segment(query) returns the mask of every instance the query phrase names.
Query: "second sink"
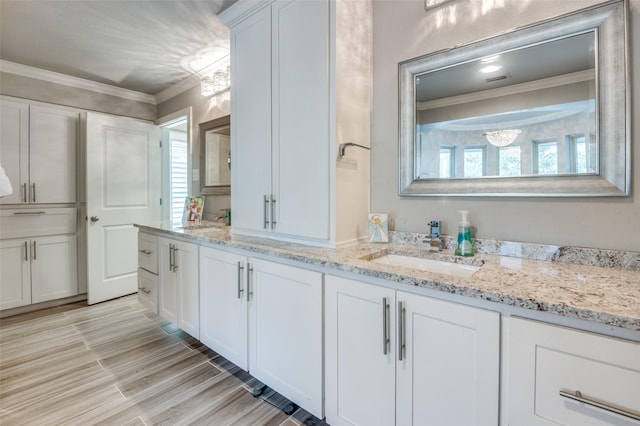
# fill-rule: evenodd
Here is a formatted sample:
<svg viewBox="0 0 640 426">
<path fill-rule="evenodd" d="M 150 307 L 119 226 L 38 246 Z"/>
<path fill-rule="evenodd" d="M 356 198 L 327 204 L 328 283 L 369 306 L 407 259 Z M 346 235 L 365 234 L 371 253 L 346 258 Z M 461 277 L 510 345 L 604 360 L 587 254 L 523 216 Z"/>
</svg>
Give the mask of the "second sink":
<svg viewBox="0 0 640 426">
<path fill-rule="evenodd" d="M 384 264 L 411 268 L 423 271 L 456 276 L 461 277 L 470 277 L 479 270 L 481 266 L 463 264 L 450 262 L 396 254 L 385 254 L 380 256 L 369 259 L 369 261 L 380 264 Z"/>
</svg>

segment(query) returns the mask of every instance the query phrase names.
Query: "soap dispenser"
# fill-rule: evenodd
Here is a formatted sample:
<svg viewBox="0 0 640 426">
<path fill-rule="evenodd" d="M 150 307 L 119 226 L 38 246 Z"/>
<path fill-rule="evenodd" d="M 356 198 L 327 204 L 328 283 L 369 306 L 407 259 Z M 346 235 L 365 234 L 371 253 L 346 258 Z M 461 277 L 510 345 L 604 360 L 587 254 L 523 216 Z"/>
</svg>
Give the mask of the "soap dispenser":
<svg viewBox="0 0 640 426">
<path fill-rule="evenodd" d="M 474 251 L 471 239 L 470 225 L 468 221 L 468 211 L 459 211 L 462 217 L 458 230 L 458 235 L 457 246 L 455 250 L 455 255 L 464 256 L 474 256 Z"/>
</svg>

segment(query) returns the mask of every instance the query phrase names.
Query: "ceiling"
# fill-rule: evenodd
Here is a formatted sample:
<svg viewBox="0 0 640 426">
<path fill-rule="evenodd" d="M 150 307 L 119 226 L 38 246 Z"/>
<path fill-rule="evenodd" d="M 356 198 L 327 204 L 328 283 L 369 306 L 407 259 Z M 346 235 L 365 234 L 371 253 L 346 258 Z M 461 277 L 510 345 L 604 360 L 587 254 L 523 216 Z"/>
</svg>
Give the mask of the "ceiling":
<svg viewBox="0 0 640 426">
<path fill-rule="evenodd" d="M 0 0 L 0 59 L 151 95 L 155 95 L 181 82 L 206 67 L 229 60 L 229 32 L 216 15 L 237 0 Z"/>
</svg>

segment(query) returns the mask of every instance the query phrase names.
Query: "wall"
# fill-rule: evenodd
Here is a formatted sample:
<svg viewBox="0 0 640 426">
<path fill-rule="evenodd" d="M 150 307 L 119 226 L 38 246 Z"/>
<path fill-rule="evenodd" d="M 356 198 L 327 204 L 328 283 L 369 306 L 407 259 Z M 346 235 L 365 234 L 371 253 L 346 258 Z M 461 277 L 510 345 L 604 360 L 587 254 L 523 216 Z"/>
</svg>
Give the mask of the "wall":
<svg viewBox="0 0 640 426">
<path fill-rule="evenodd" d="M 225 116 L 230 114 L 230 102 L 229 91 L 223 92 L 217 95 L 210 97 L 204 97 L 200 92 L 200 86 L 195 86 L 166 101 L 162 102 L 157 105 L 157 117 L 161 118 L 188 107 L 192 107 L 191 136 L 190 159 L 191 169 L 199 169 L 200 160 L 199 127 L 199 123 L 208 121 Z M 220 210 L 230 207 L 230 197 L 227 195 L 206 195 L 204 212 L 208 214 L 224 215 Z M 199 194 L 200 188 L 200 182 L 191 180 L 191 195 Z"/>
<path fill-rule="evenodd" d="M 148 120 L 154 120 L 156 116 L 156 108 L 155 104 L 126 99 L 111 95 L 98 93 L 92 91 L 9 73 L 4 72 L 0 74 L 0 94 L 45 102 L 104 113 L 112 114 Z"/>
<path fill-rule="evenodd" d="M 442 220 L 444 234 L 456 234 L 459 217 L 458 210 L 470 210 L 470 222 L 476 227 L 475 237 L 525 242 L 640 251 L 640 197 L 636 194 L 640 184 L 640 174 L 632 168 L 640 168 L 640 150 L 637 145 L 640 122 L 637 99 L 640 99 L 640 81 L 631 81 L 632 196 L 628 197 L 576 198 L 452 197 L 398 197 L 398 86 L 397 67 L 399 62 L 460 44 L 484 38 L 497 33 L 586 7 L 600 2 L 596 0 L 580 0 L 561 2 L 554 0 L 458 0 L 428 13 L 424 9 L 424 0 L 374 0 L 373 103 L 371 169 L 371 211 L 391 213 L 396 231 L 428 232 L 427 223 L 434 218 Z M 640 40 L 640 0 L 630 0 L 630 40 Z M 630 58 L 630 76 L 640 75 L 640 43 L 631 43 Z"/>
</svg>

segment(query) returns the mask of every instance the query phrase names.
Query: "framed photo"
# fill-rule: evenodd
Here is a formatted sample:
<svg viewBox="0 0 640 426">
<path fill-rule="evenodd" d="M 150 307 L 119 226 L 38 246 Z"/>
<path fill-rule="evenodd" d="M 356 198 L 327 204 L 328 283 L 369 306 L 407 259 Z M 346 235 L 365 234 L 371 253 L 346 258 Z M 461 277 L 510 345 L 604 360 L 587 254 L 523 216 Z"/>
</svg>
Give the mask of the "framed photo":
<svg viewBox="0 0 640 426">
<path fill-rule="evenodd" d="M 204 204 L 204 196 L 186 196 L 185 199 L 185 203 L 183 213 L 183 217 L 182 221 L 185 222 L 201 221 L 202 219 Z"/>
<path fill-rule="evenodd" d="M 368 215 L 369 223 L 369 242 L 388 242 L 388 214 L 378 213 L 373 213 Z"/>
</svg>

